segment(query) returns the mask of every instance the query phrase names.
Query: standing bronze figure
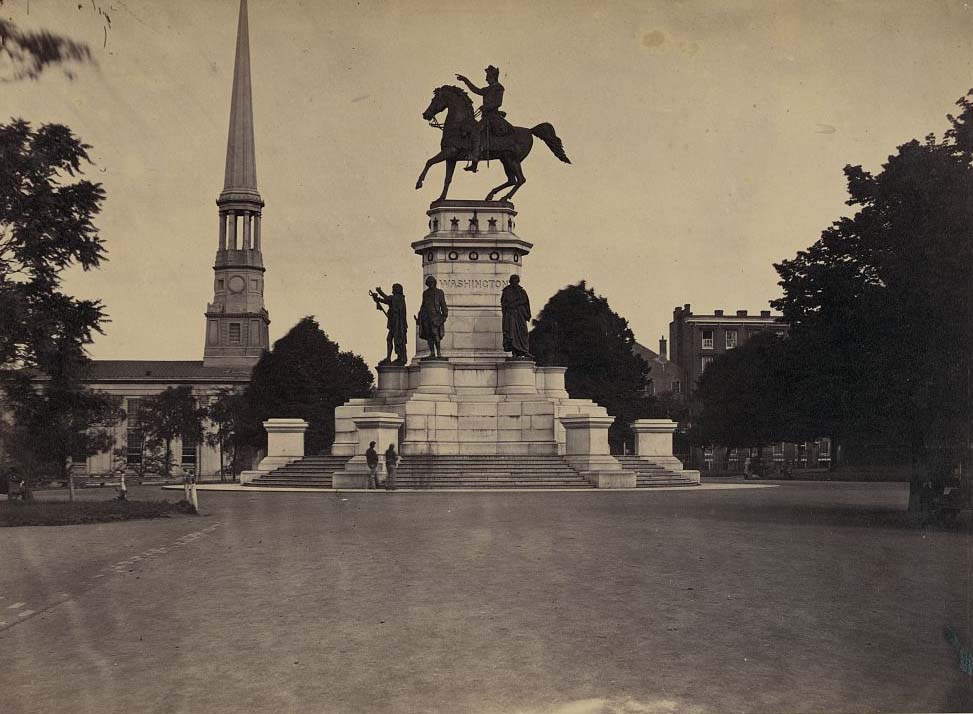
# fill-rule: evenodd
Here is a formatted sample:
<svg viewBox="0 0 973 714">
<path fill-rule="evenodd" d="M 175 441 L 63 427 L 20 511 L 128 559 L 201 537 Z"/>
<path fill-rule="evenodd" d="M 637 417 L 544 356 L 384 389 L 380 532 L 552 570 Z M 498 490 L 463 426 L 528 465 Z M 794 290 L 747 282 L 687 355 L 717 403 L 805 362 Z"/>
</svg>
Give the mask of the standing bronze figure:
<svg viewBox="0 0 973 714">
<path fill-rule="evenodd" d="M 504 89 L 497 80 L 499 71 L 491 66 L 487 71 L 487 86 L 482 89 L 475 87 L 464 77 L 457 75 L 471 90 L 484 97 L 481 123 L 477 125 L 473 104 L 468 94 L 458 86 L 446 85 L 435 89 L 431 103 L 421 116 L 432 123 L 437 114 L 445 110 L 446 116 L 442 126 L 441 151 L 427 161 L 416 183 L 416 188 L 420 189 L 430 167 L 440 162 L 446 161 L 446 173 L 442 192 L 437 200 L 445 200 L 458 161 L 471 160 L 470 170 L 475 170 L 477 160 L 491 159 L 500 160 L 508 181 L 492 189 L 485 198 L 489 201 L 504 188 L 513 187 L 499 200 L 509 200 L 526 181 L 521 165 L 533 147 L 533 136 L 544 141 L 557 158 L 566 163 L 571 163 L 551 123 L 543 123 L 530 128 L 510 126 L 500 110 Z"/>
<path fill-rule="evenodd" d="M 382 311 L 387 317 L 387 357 L 379 364 L 384 365 L 394 364 L 400 366 L 407 364 L 407 332 L 408 328 L 407 311 L 403 288 L 401 284 L 395 283 L 392 287 L 392 294 L 388 295 L 379 287 L 369 293 L 375 302 L 376 308 Z M 391 358 L 394 347 L 397 359 L 393 362 Z M 387 312 L 383 306 L 388 306 Z"/>
<path fill-rule="evenodd" d="M 425 283 L 427 287 L 423 293 L 421 306 L 416 320 L 418 325 L 418 337 L 428 342 L 429 358 L 442 359 L 441 342 L 445 335 L 445 322 L 448 316 L 448 311 L 444 292 L 438 288 L 436 278 L 430 275 L 426 279 Z"/>
<path fill-rule="evenodd" d="M 529 351 L 529 338 L 527 326 L 531 316 L 529 298 L 525 290 L 520 284 L 520 276 L 512 275 L 509 280 L 509 284 L 502 289 L 501 298 L 503 346 L 504 351 L 512 352 L 514 358 L 534 358 Z"/>
</svg>

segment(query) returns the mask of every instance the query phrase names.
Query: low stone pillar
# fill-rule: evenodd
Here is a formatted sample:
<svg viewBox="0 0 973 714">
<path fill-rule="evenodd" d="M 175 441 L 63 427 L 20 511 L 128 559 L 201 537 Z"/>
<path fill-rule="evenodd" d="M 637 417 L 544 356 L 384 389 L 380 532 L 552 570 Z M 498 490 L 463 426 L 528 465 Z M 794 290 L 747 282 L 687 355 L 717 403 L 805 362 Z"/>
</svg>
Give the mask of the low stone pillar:
<svg viewBox="0 0 973 714">
<path fill-rule="evenodd" d="M 536 367 L 534 361 L 522 359 L 513 359 L 498 364 L 498 383 L 497 394 L 507 395 L 512 394 L 537 394 L 537 379 L 535 375 Z"/>
<path fill-rule="evenodd" d="M 363 488 L 367 485 L 369 472 L 365 454 L 371 441 L 376 443 L 375 448 L 379 455 L 379 473 L 384 475 L 384 452 L 390 444 L 395 444 L 396 451 L 400 451 L 399 440 L 400 429 L 405 419 L 395 413 L 385 412 L 369 412 L 353 418 L 358 439 L 357 453 L 345 466 L 343 471 L 337 472 L 333 475 L 333 488 Z"/>
<path fill-rule="evenodd" d="M 636 474 L 623 469 L 620 463 L 610 453 L 608 438 L 608 430 L 615 420 L 613 416 L 585 415 L 560 416 L 560 422 L 566 431 L 565 460 L 577 471 L 598 488 L 636 488 Z"/>
<path fill-rule="evenodd" d="M 631 427 L 636 436 L 635 453 L 640 456 L 653 457 L 660 456 L 673 457 L 673 434 L 677 426 L 677 422 L 667 419 L 640 419 L 632 423 Z"/>
<path fill-rule="evenodd" d="M 685 471 L 682 462 L 673 455 L 673 435 L 678 423 L 668 419 L 641 419 L 632 423 L 631 427 L 636 436 L 635 451 L 637 456 L 647 459 L 671 472 L 694 478 L 699 483 L 699 471 Z"/>
<path fill-rule="evenodd" d="M 409 387 L 409 370 L 407 366 L 391 365 L 380 365 L 376 367 L 378 375 L 377 394 L 381 396 L 393 396 L 407 391 Z"/>
<path fill-rule="evenodd" d="M 424 393 L 450 394 L 454 392 L 453 377 L 453 366 L 447 360 L 435 359 L 424 359 L 419 362 L 419 369 L 416 387 L 416 391 Z"/>
<path fill-rule="evenodd" d="M 255 470 L 241 472 L 240 480 L 241 484 L 248 483 L 260 475 L 282 467 L 304 456 L 304 441 L 305 433 L 309 425 L 305 420 L 297 418 L 277 418 L 264 421 L 263 426 L 267 432 L 268 444 L 266 456 L 260 461 Z"/>
<path fill-rule="evenodd" d="M 565 379 L 566 367 L 547 366 L 547 367 L 537 367 L 537 383 L 538 389 L 548 396 L 559 398 L 567 398 L 569 395 L 565 387 Z"/>
</svg>

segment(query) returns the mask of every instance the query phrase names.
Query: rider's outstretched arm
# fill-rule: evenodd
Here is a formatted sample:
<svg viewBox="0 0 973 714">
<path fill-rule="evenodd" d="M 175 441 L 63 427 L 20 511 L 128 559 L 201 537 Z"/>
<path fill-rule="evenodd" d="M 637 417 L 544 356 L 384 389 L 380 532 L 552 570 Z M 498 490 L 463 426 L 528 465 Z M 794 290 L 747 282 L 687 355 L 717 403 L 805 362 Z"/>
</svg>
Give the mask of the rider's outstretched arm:
<svg viewBox="0 0 973 714">
<path fill-rule="evenodd" d="M 461 75 L 457 75 L 457 79 L 465 83 L 468 88 L 474 93 L 481 96 L 484 94 L 484 90 L 477 87 L 471 83 L 469 79 Z"/>
</svg>

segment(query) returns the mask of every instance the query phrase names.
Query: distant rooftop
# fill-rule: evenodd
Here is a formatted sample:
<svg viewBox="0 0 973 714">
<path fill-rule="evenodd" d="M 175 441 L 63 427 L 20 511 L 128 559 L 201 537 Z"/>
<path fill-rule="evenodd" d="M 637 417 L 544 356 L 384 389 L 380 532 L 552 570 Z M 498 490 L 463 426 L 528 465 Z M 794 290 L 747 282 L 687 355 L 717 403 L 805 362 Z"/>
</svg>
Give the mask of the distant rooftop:
<svg viewBox="0 0 973 714">
<path fill-rule="evenodd" d="M 89 365 L 87 381 L 94 382 L 135 381 L 167 381 L 184 382 L 195 381 L 218 382 L 249 382 L 252 369 L 246 368 L 237 368 L 205 366 L 201 360 L 178 361 L 156 360 L 93 360 Z"/>
</svg>

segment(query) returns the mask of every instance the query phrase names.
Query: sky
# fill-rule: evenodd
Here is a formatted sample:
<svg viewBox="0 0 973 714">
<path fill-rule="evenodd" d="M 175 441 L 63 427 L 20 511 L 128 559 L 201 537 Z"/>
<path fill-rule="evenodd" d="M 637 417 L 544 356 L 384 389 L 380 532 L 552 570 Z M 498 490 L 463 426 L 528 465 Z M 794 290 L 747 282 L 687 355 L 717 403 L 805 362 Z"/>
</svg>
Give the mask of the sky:
<svg viewBox="0 0 973 714">
<path fill-rule="evenodd" d="M 944 129 L 955 101 L 973 86 L 973 8 L 966 2 L 650 2 L 333 2 L 329 0 L 248 0 L 258 185 L 265 202 L 262 238 L 272 342 L 305 315 L 314 315 L 331 338 L 375 364 L 385 353 L 385 322 L 368 296 L 368 289 L 402 281 L 411 304 L 419 304 L 422 264 L 409 245 L 426 234 L 426 209 L 442 188 L 443 167 L 434 167 L 420 192 L 413 187 L 426 158 L 437 152 L 440 135 L 420 118 L 435 89 L 463 73 L 481 85 L 487 64 L 500 66 L 509 121 L 524 126 L 552 122 L 573 164 L 562 164 L 538 141 L 523 167 L 528 183 L 516 195 L 517 234 L 535 245 L 521 273 L 536 313 L 559 288 L 584 279 L 628 320 L 638 340 L 651 347 L 667 332 L 673 306 L 691 303 L 695 313 L 764 309 L 780 294 L 773 265 L 813 243 L 823 229 L 848 210 L 842 168 L 848 163 L 876 171 L 899 144 Z M 0 0 L 0 15 L 27 29 L 49 29 L 90 45 L 97 65 L 48 70 L 39 80 L 0 84 L 0 118 L 65 123 L 92 148 L 87 176 L 102 183 L 108 195 L 98 222 L 109 260 L 94 272 L 71 271 L 65 286 L 73 295 L 102 298 L 112 319 L 89 352 L 98 359 L 201 359 L 218 231 L 216 199 L 222 187 L 239 0 Z M 476 176 L 457 171 L 450 198 L 481 198 L 504 177 L 494 161 Z"/>
</svg>

